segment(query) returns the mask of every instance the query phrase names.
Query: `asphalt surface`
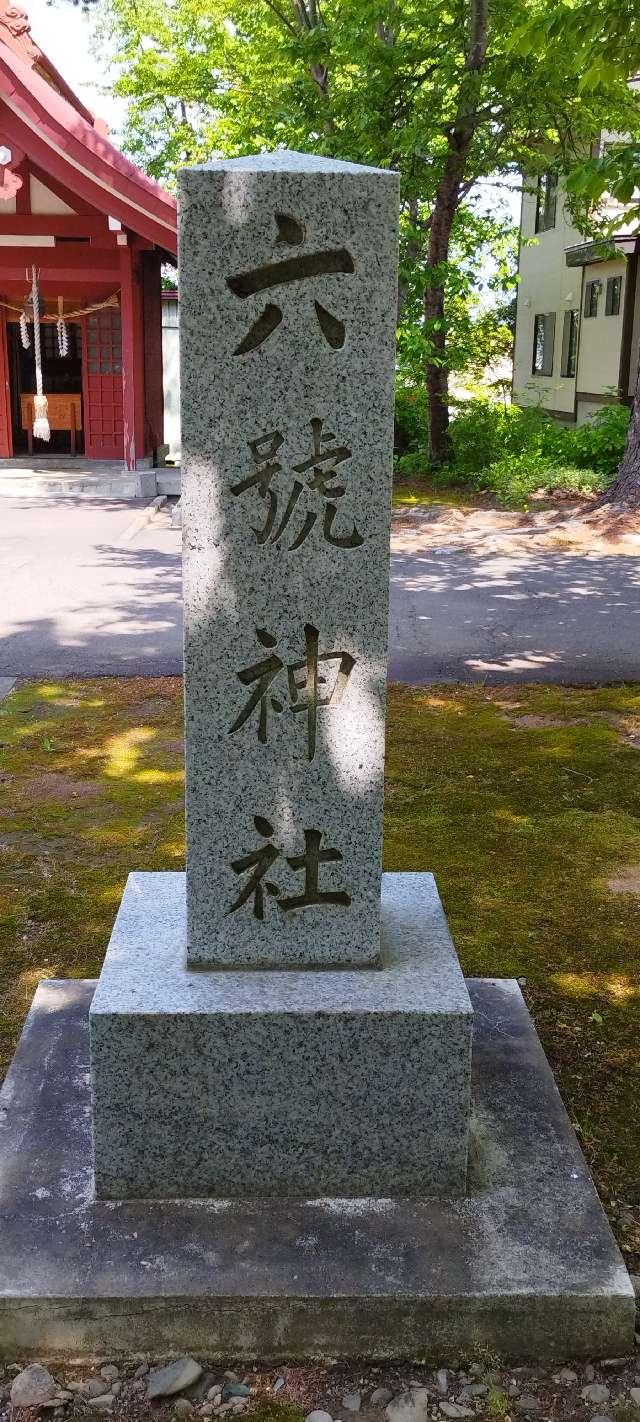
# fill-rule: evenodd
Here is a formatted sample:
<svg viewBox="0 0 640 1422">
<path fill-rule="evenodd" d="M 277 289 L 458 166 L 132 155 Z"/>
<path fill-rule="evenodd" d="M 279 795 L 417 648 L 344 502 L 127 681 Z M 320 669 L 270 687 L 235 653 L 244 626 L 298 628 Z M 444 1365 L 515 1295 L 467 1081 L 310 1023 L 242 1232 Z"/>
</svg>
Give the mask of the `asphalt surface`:
<svg viewBox="0 0 640 1422">
<path fill-rule="evenodd" d="M 182 673 L 182 631 L 180 533 L 171 527 L 168 516 L 159 517 L 132 537 L 125 536 L 139 520 L 146 501 L 121 503 L 91 499 L 0 498 L 0 675 L 33 676 L 152 675 Z"/>
<path fill-rule="evenodd" d="M 551 551 L 522 547 L 508 553 L 446 546 L 408 553 L 392 552 L 390 614 L 390 678 L 416 684 L 449 681 L 500 683 L 535 681 L 582 684 L 640 680 L 640 556 L 591 554 L 582 555 L 563 549 Z"/>
<path fill-rule="evenodd" d="M 389 678 L 419 684 L 451 680 L 501 682 L 533 680 L 585 683 L 640 679 L 640 557 L 519 548 L 511 553 L 454 548 L 408 548 L 398 535 L 392 541 Z M 0 677 L 177 674 L 182 668 L 180 536 L 165 514 L 131 534 L 142 505 L 71 499 L 49 500 L 0 498 Z"/>
</svg>

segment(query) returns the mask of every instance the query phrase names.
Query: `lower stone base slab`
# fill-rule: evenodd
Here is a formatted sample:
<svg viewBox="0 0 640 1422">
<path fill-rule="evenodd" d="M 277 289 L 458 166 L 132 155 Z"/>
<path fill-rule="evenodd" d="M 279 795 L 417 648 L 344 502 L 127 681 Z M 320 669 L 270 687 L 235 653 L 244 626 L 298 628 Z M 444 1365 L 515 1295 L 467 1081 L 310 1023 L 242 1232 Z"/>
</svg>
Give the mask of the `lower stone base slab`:
<svg viewBox="0 0 640 1422">
<path fill-rule="evenodd" d="M 395 1359 L 434 1362 L 492 1351 L 506 1361 L 624 1354 L 632 1349 L 635 1307 L 632 1288 L 518 987 L 514 981 L 473 980 L 468 983 L 474 1010 L 474 1125 L 470 1193 L 465 1199 L 258 1201 L 95 1201 L 92 1176 L 87 1014 L 95 984 L 88 981 L 50 981 L 40 985 L 0 1099 L 0 1356 L 22 1359 L 98 1353 L 106 1356 L 195 1352 L 212 1359 Z"/>
</svg>

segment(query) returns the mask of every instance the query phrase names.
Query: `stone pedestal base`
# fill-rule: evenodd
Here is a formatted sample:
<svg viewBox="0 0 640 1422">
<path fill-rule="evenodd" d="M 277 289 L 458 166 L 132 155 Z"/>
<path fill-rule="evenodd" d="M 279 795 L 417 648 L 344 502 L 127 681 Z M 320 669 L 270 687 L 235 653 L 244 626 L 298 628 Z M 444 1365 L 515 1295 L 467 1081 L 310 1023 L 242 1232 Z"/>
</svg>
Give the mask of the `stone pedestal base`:
<svg viewBox="0 0 640 1422">
<path fill-rule="evenodd" d="M 468 1196 L 463 1199 L 399 1200 L 388 1199 L 100 1201 L 93 1196 L 88 1065 L 88 1010 L 95 983 L 64 980 L 40 984 L 0 1100 L 0 1355 L 11 1361 L 97 1353 L 104 1357 L 190 1353 L 214 1360 L 402 1359 L 433 1364 L 497 1354 L 505 1361 L 620 1356 L 632 1351 L 635 1303 L 631 1285 L 516 983 L 474 980 L 468 984 L 475 1013 L 473 1106 Z"/>
<path fill-rule="evenodd" d="M 91 1058 L 96 1192 L 102 1198 L 333 1196 L 462 1194 L 466 1188 L 473 1011 L 433 878 L 430 874 L 384 874 L 382 912 L 382 964 L 379 968 L 278 970 L 187 970 L 184 875 L 136 873 L 129 878 L 90 1013 Z"/>
</svg>

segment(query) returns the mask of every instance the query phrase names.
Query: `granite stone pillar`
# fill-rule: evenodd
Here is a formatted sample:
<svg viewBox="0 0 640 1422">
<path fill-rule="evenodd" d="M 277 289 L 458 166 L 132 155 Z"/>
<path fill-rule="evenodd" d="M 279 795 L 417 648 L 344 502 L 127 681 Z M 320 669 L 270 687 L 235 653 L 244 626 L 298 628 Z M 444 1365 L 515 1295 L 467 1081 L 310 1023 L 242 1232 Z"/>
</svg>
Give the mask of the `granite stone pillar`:
<svg viewBox="0 0 640 1422">
<path fill-rule="evenodd" d="M 506 1359 L 623 1356 L 633 1348 L 634 1294 L 516 983 L 487 980 L 470 984 L 478 1017 L 471 1126 L 472 1004 L 430 873 L 380 873 L 395 287 L 396 178 L 392 175 L 288 153 L 190 171 L 183 179 L 181 262 L 185 509 L 188 862 L 185 873 L 130 873 L 99 981 L 41 983 L 0 1102 L 0 1355 L 25 1358 L 85 1352 L 162 1354 L 194 1349 L 211 1358 L 416 1360 L 421 1366 L 498 1350 Z M 85 1016 L 89 1004 L 93 1181 L 89 1154 Z"/>
<path fill-rule="evenodd" d="M 180 270 L 183 446 L 187 875 L 130 875 L 90 1013 L 96 1191 L 101 1198 L 461 1194 L 466 1186 L 473 1010 L 430 874 L 381 874 L 381 860 L 397 262 L 398 182 L 391 173 L 287 152 L 190 169 L 182 177 Z"/>
<path fill-rule="evenodd" d="M 194 966 L 239 964 L 273 966 L 371 964 L 379 958 L 384 737 L 397 279 L 398 175 L 302 154 L 276 153 L 193 168 L 182 174 L 180 247 L 185 638 L 188 963 Z"/>
</svg>

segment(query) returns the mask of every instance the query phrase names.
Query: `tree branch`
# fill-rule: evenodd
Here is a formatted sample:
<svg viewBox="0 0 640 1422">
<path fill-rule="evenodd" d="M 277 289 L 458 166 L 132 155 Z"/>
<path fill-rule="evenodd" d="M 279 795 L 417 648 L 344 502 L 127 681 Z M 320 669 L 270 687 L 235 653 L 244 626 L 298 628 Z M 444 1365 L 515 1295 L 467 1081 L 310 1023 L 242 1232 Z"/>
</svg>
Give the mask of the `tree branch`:
<svg viewBox="0 0 640 1422">
<path fill-rule="evenodd" d="M 264 2 L 268 7 L 277 17 L 290 33 L 296 35 L 297 33 L 295 26 L 290 21 L 281 11 L 278 6 L 274 3 L 274 0 L 264 0 Z"/>
</svg>

